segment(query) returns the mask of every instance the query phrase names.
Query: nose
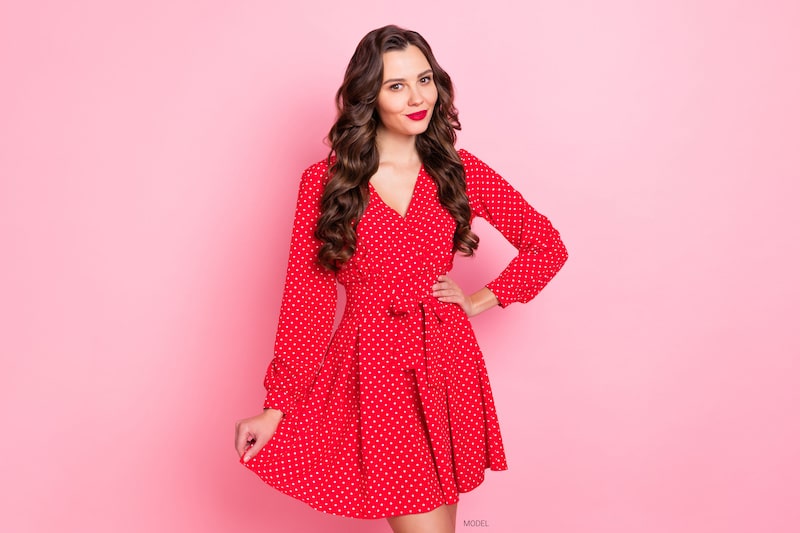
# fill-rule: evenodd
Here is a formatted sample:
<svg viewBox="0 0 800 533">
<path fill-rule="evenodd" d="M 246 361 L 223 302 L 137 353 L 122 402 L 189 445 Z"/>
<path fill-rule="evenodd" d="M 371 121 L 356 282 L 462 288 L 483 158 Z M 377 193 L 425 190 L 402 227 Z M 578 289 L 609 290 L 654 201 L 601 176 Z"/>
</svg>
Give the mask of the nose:
<svg viewBox="0 0 800 533">
<path fill-rule="evenodd" d="M 422 104 L 423 100 L 420 90 L 416 87 L 412 86 L 410 89 L 408 102 L 409 106 L 416 106 Z"/>
</svg>

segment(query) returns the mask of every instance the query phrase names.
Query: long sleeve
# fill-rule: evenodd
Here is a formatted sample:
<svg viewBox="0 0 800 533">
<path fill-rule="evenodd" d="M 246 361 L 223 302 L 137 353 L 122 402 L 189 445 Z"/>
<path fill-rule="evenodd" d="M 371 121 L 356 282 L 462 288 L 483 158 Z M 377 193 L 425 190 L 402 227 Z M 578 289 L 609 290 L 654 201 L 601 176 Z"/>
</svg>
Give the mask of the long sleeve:
<svg viewBox="0 0 800 533">
<path fill-rule="evenodd" d="M 336 282 L 334 273 L 325 269 L 316 262 L 320 242 L 314 236 L 320 201 L 324 186 L 327 166 L 323 163 L 319 163 L 305 170 L 301 181 L 293 227 L 287 272 L 281 306 L 274 350 L 274 357 L 268 366 L 264 382 L 267 393 L 264 406 L 278 409 L 289 414 L 308 391 L 330 342 L 336 310 Z"/>
<path fill-rule="evenodd" d="M 539 213 L 509 184 L 493 170 L 480 160 L 465 150 L 459 150 L 467 178 L 467 190 L 473 215 L 486 219 L 495 228 L 517 249 L 518 253 L 497 278 L 486 285 L 498 299 L 502 308 L 514 302 L 527 302 L 537 295 L 564 265 L 568 255 L 559 233 L 545 216 Z"/>
</svg>

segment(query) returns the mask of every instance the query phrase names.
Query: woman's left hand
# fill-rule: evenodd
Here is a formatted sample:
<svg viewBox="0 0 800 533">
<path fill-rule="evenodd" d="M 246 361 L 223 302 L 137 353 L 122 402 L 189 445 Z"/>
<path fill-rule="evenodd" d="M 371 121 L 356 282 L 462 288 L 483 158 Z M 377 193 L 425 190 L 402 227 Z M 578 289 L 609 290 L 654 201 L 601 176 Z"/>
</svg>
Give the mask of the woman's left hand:
<svg viewBox="0 0 800 533">
<path fill-rule="evenodd" d="M 432 295 L 442 302 L 453 303 L 458 304 L 464 310 L 468 317 L 474 316 L 474 307 L 472 301 L 469 296 L 465 295 L 459 285 L 450 277 L 442 275 L 437 278 L 437 282 L 433 286 Z"/>
<path fill-rule="evenodd" d="M 443 275 L 438 277 L 432 288 L 432 295 L 442 302 L 455 303 L 459 305 L 464 311 L 468 317 L 472 317 L 494 306 L 499 305 L 499 301 L 495 296 L 488 288 L 484 287 L 473 294 L 467 297 L 457 283 L 449 277 Z"/>
</svg>

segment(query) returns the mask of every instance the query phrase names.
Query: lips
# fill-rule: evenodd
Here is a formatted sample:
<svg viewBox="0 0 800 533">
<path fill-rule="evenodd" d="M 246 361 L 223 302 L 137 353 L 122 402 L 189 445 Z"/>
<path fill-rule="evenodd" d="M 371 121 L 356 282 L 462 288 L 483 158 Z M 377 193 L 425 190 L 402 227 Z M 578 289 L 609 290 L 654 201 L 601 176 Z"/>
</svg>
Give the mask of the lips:
<svg viewBox="0 0 800 533">
<path fill-rule="evenodd" d="M 411 114 L 405 115 L 412 120 L 417 121 L 423 120 L 426 116 L 427 114 L 427 110 L 423 110 Z"/>
</svg>

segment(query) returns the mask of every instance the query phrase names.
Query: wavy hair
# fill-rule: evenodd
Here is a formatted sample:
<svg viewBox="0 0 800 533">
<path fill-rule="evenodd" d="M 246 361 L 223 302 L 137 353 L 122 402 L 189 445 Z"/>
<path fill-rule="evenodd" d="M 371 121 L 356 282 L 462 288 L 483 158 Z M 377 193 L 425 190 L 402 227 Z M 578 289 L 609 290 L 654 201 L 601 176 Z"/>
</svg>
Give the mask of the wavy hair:
<svg viewBox="0 0 800 533">
<path fill-rule="evenodd" d="M 416 32 L 390 25 L 371 31 L 360 41 L 346 69 L 343 82 L 336 94 L 338 117 L 327 135 L 331 149 L 328 155 L 329 176 L 322 197 L 315 235 L 322 243 L 318 256 L 320 264 L 336 272 L 354 255 L 356 244 L 356 228 L 369 200 L 368 181 L 378 171 L 379 159 L 376 138 L 379 122 L 377 100 L 383 79 L 383 53 L 403 49 L 415 45 L 424 55 L 431 66 L 438 96 L 428 128 L 416 137 L 416 149 L 426 170 L 437 185 L 439 202 L 457 222 L 453 238 L 453 250 L 471 256 L 478 245 L 478 237 L 470 229 L 471 214 L 467 195 L 464 167 L 455 148 L 456 133 L 461 127 L 453 100 L 454 93 L 451 78 L 438 63 L 425 39 Z"/>
</svg>

